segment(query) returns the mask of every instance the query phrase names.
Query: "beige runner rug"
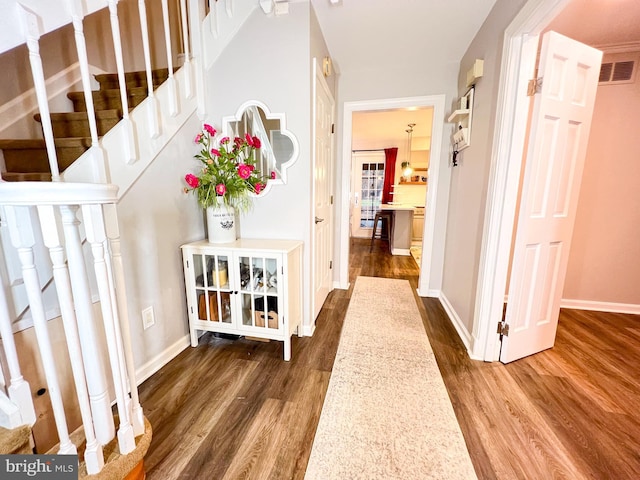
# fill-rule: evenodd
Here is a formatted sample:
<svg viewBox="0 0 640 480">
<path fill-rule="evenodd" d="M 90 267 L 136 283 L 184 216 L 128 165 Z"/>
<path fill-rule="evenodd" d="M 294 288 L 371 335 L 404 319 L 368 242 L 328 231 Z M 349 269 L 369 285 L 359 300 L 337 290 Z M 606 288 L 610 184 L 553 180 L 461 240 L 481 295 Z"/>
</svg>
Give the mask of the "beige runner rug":
<svg viewBox="0 0 640 480">
<path fill-rule="evenodd" d="M 408 281 L 358 276 L 346 315 L 336 357 L 305 477 L 309 480 L 382 479 L 386 480 L 451 479 L 469 480 L 477 478 L 426 333 Z"/>
</svg>

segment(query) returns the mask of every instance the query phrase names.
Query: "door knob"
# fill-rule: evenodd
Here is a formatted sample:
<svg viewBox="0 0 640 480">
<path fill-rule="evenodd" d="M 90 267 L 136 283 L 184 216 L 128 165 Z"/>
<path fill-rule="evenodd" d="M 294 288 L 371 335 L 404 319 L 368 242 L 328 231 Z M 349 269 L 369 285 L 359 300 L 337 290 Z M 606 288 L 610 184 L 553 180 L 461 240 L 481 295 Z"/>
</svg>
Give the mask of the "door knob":
<svg viewBox="0 0 640 480">
<path fill-rule="evenodd" d="M 322 218 L 318 218 L 320 217 L 315 216 L 315 224 L 317 224 L 324 221 L 324 219 Z"/>
</svg>

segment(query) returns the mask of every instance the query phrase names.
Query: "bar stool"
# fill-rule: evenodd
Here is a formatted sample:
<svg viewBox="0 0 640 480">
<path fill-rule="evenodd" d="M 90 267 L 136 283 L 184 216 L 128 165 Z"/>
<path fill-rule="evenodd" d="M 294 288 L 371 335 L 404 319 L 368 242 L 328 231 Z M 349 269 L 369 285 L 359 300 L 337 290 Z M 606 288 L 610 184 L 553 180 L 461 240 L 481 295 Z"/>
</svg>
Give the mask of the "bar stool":
<svg viewBox="0 0 640 480">
<path fill-rule="evenodd" d="M 388 211 L 378 210 L 375 215 L 372 234 L 371 238 L 370 249 L 370 253 L 372 250 L 375 237 L 376 239 L 378 222 L 381 221 L 381 226 L 379 236 L 380 240 L 387 240 L 389 243 L 389 249 L 391 252 L 390 238 L 392 233 L 393 223 L 393 217 L 394 219 L 393 211 Z"/>
</svg>

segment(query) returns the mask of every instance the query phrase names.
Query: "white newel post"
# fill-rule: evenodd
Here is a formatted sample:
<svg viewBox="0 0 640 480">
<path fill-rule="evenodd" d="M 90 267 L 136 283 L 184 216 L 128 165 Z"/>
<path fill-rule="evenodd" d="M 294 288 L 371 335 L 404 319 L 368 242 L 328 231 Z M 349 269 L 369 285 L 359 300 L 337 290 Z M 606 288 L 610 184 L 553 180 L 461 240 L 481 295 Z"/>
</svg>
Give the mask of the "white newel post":
<svg viewBox="0 0 640 480">
<path fill-rule="evenodd" d="M 129 110 L 122 47 L 117 6 L 117 0 L 109 0 L 110 21 L 115 54 L 118 79 L 119 84 L 123 118 L 122 121 L 125 126 L 125 131 L 123 141 L 123 147 L 125 159 L 125 163 L 130 164 L 134 163 L 138 159 L 137 144 L 135 141 L 135 136 L 134 125 L 129 115 Z"/>
<path fill-rule="evenodd" d="M 34 425 L 36 417 L 29 383 L 22 376 L 13 335 L 12 327 L 4 288 L 0 288 L 0 333 L 10 379 L 9 384 L 7 389 L 9 397 L 14 404 L 18 407 L 21 417 L 16 425 L 14 420 L 7 428 L 15 428 L 22 424 Z"/>
<path fill-rule="evenodd" d="M 82 353 L 87 374 L 86 376 L 96 435 L 99 442 L 103 445 L 107 444 L 115 435 L 115 431 L 106 379 L 105 367 L 99 354 L 102 350 L 99 347 L 90 289 L 82 251 L 82 245 L 78 229 L 79 222 L 76 216 L 78 206 L 61 206 L 61 212 L 69 270 L 71 275 L 71 283 L 82 347 Z"/>
<path fill-rule="evenodd" d="M 146 11 L 145 0 L 139 0 L 138 3 L 141 27 L 143 51 L 145 63 L 145 67 L 148 85 L 148 115 L 150 138 L 157 138 L 160 134 L 159 114 L 157 98 L 155 97 L 154 92 L 149 40 L 148 25 Z"/>
<path fill-rule="evenodd" d="M 96 438 L 85 376 L 84 364 L 73 301 L 69 273 L 66 265 L 64 251 L 58 230 L 54 207 L 50 205 L 37 207 L 44 244 L 48 247 L 53 267 L 53 275 L 60 307 L 76 391 L 80 409 L 86 441 L 86 446 L 84 458 L 88 474 L 94 474 L 100 472 L 104 464 L 103 450 Z"/>
<path fill-rule="evenodd" d="M 193 88 L 193 72 L 192 68 L 189 41 L 188 19 L 187 12 L 186 0 L 180 0 L 181 23 L 182 27 L 182 37 L 184 56 L 184 63 L 183 67 L 186 69 L 185 82 L 185 97 L 188 99 L 192 98 L 194 93 Z"/>
<path fill-rule="evenodd" d="M 61 392 L 55 367 L 55 361 L 49 335 L 38 274 L 34 262 L 33 247 L 35 240 L 32 228 L 30 207 L 15 207 L 7 206 L 5 210 L 11 238 L 13 246 L 17 249 L 35 331 L 50 398 L 59 439 L 59 454 L 77 454 L 77 448 L 70 440 L 65 415 Z"/>
<path fill-rule="evenodd" d="M 18 4 L 22 9 L 23 17 L 27 34 L 27 45 L 29 52 L 29 58 L 39 110 L 41 117 L 41 121 L 50 168 L 52 177 L 52 181 L 60 181 L 60 175 L 56 151 L 46 89 L 46 85 L 41 58 L 39 53 L 40 23 L 37 15 L 22 4 Z"/>
<path fill-rule="evenodd" d="M 189 0 L 189 30 L 191 35 L 193 56 L 195 65 L 195 80 L 197 103 L 197 113 L 198 117 L 202 122 L 206 117 L 206 103 L 204 83 L 204 71 L 205 61 L 203 57 L 203 50 L 202 25 L 204 14 L 204 3 L 198 0 Z"/>
<path fill-rule="evenodd" d="M 117 301 L 117 309 L 119 321 L 116 325 L 117 333 L 121 342 L 125 358 L 126 371 L 129 381 L 129 388 L 131 395 L 132 424 L 136 437 L 144 432 L 144 415 L 139 399 L 131 338 L 123 261 L 121 254 L 119 229 L 115 204 L 106 204 L 103 208 L 105 219 L 106 232 L 111 254 L 111 273 L 112 283 L 115 288 L 115 297 Z"/>
<path fill-rule="evenodd" d="M 171 35 L 169 19 L 169 15 L 168 0 L 162 0 L 163 23 L 165 32 L 165 43 L 168 66 L 168 87 L 170 91 L 169 98 L 169 114 L 174 117 L 178 115 L 178 99 L 177 86 L 173 71 L 173 62 L 171 44 Z"/>
<path fill-rule="evenodd" d="M 94 262 L 94 268 L 98 289 L 112 375 L 120 423 L 117 434 L 120 453 L 125 454 L 135 450 L 135 440 L 123 388 L 123 379 L 121 374 L 124 370 L 120 363 L 112 299 L 107 268 L 107 263 L 111 261 L 104 247 L 106 238 L 104 219 L 101 205 L 82 205 L 82 212 L 87 240 L 91 246 Z"/>
</svg>

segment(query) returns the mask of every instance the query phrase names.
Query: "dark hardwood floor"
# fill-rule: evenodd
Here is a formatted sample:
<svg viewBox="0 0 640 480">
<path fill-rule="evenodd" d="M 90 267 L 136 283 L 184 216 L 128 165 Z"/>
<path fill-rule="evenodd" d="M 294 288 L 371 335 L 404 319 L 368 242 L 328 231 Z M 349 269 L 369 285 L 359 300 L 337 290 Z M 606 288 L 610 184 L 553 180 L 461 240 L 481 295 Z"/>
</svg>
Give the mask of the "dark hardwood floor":
<svg viewBox="0 0 640 480">
<path fill-rule="evenodd" d="M 479 479 L 640 479 L 640 394 L 639 390 L 640 322 L 639 316 L 562 310 L 555 348 L 507 365 L 471 361 L 437 299 L 421 299 L 415 294 L 423 319 Z M 294 338 L 292 362 L 282 361 L 282 343 L 221 339 L 209 334 L 203 336 L 197 348 L 188 348 L 139 387 L 142 404 L 155 432 L 145 463 L 149 480 L 194 479 L 303 479 L 351 292 L 351 288 L 332 292 L 321 310 L 314 337 Z M 412 257 L 391 257 L 384 242 L 378 241 L 370 254 L 368 240 L 353 240 L 350 261 L 350 280 L 360 275 L 408 279 L 416 288 L 419 273 Z"/>
</svg>

